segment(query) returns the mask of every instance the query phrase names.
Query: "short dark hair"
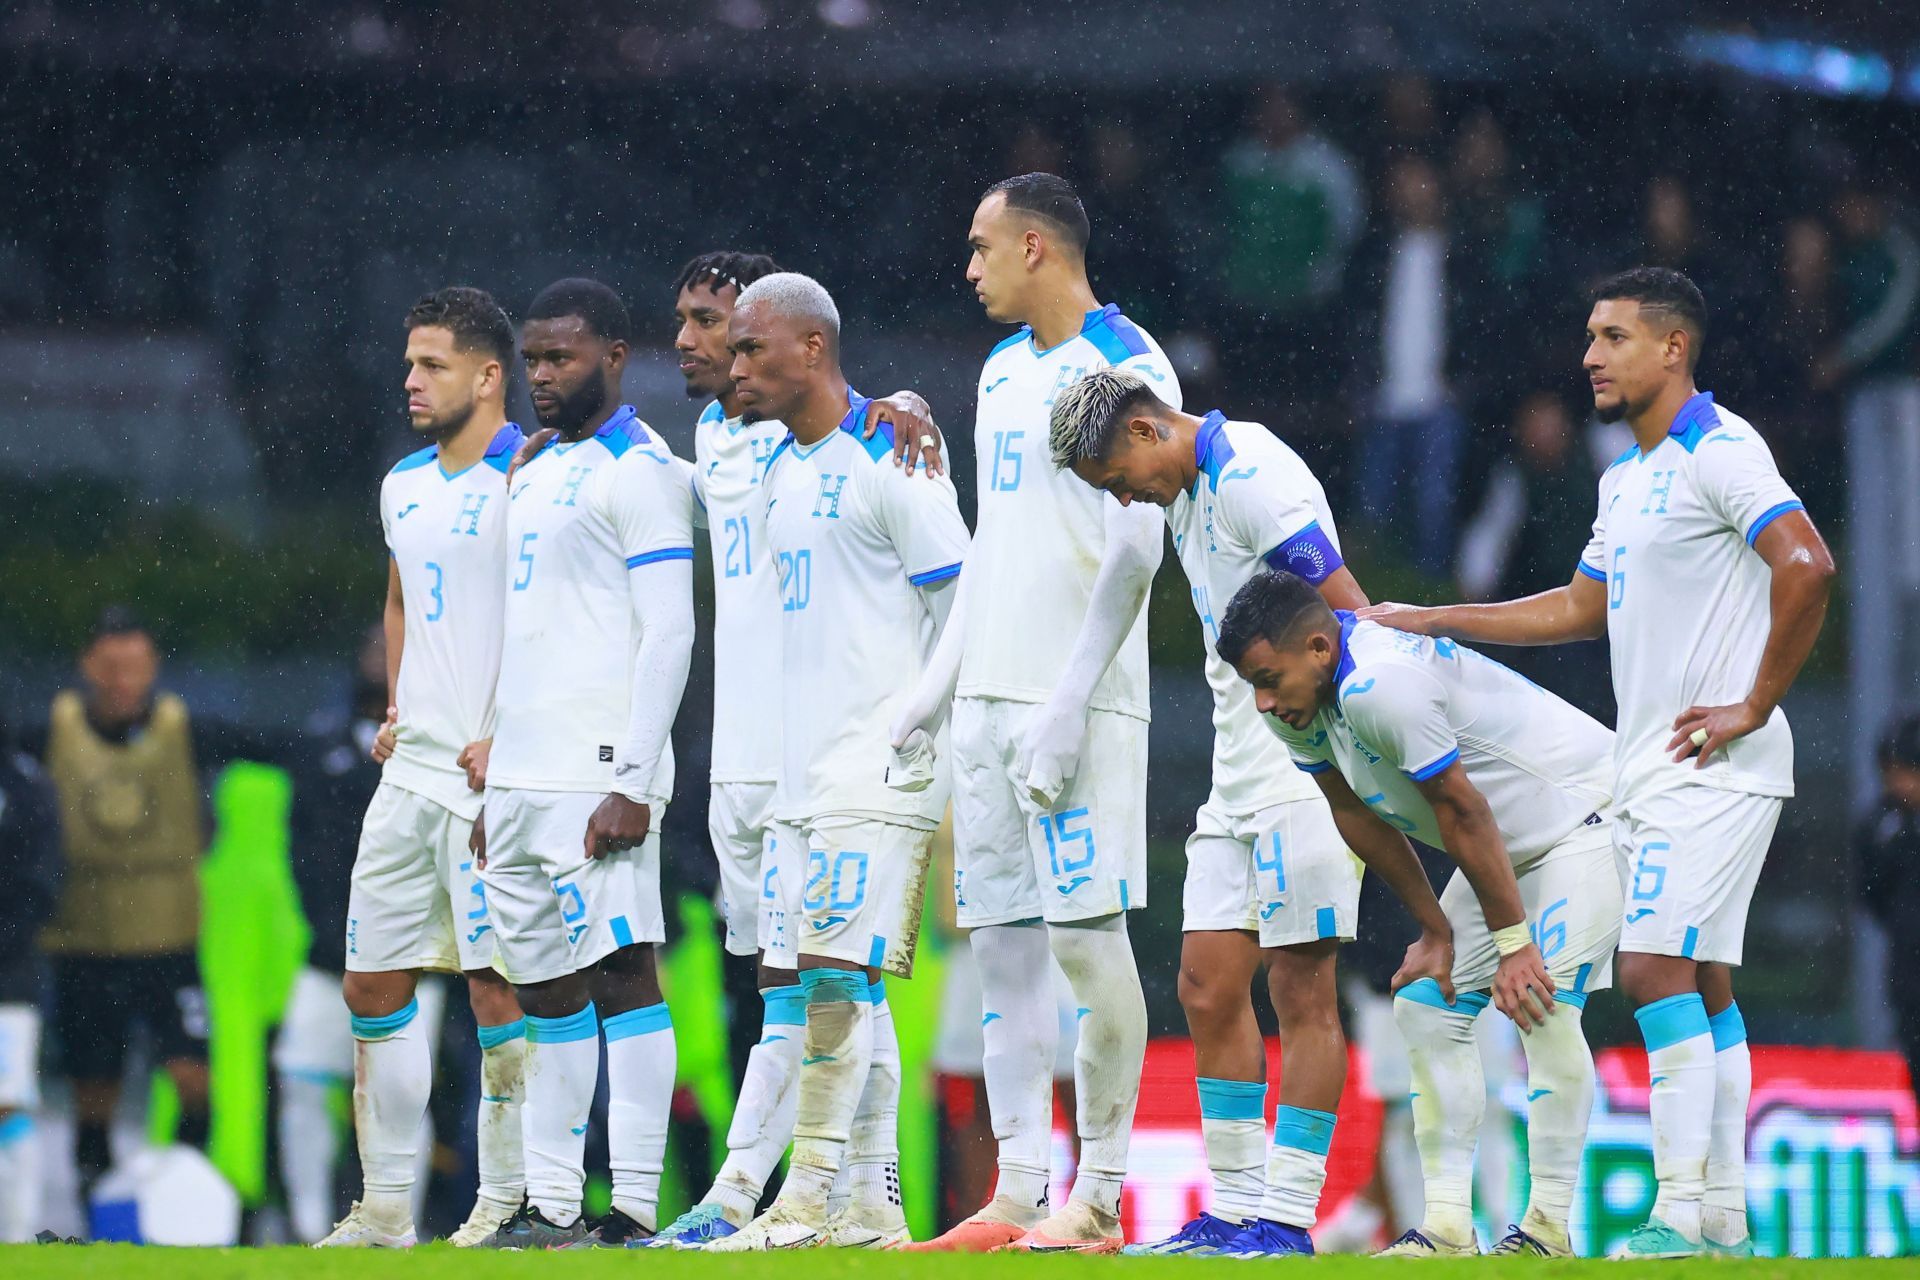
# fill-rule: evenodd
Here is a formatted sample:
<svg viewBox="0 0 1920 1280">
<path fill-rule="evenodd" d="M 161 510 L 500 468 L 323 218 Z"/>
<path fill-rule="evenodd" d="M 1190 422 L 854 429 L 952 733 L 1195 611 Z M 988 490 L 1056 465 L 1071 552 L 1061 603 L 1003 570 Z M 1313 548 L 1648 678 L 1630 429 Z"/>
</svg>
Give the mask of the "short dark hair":
<svg viewBox="0 0 1920 1280">
<path fill-rule="evenodd" d="M 1219 621 L 1215 649 L 1222 661 L 1236 667 L 1254 641 L 1264 639 L 1277 647 L 1294 642 L 1307 628 L 1327 625 L 1333 618 L 1332 611 L 1316 588 L 1298 575 L 1282 570 L 1261 570 L 1235 593 Z"/>
<path fill-rule="evenodd" d="M 1060 232 L 1064 241 L 1078 253 L 1084 254 L 1090 238 L 1090 223 L 1084 207 L 1073 186 L 1065 179 L 1051 173 L 1035 172 L 1007 178 L 993 184 L 983 193 L 982 200 L 997 193 L 1004 195 L 1007 208 L 1021 210 L 1042 220 Z"/>
<path fill-rule="evenodd" d="M 617 293 L 602 282 L 585 278 L 566 278 L 550 284 L 537 295 L 529 306 L 525 318 L 530 321 L 575 317 L 582 319 L 597 336 L 609 341 L 631 342 L 632 324 L 629 312 Z"/>
<path fill-rule="evenodd" d="M 1605 300 L 1631 300 L 1639 303 L 1643 311 L 1664 312 L 1691 335 L 1689 369 L 1696 365 L 1707 331 L 1708 311 L 1705 299 L 1698 287 L 1683 273 L 1666 267 L 1636 267 L 1602 279 L 1589 293 L 1589 307 Z"/>
<path fill-rule="evenodd" d="M 514 334 L 509 318 L 493 297 L 482 289 L 453 285 L 422 296 L 406 313 L 405 326 L 408 331 L 422 327 L 440 327 L 451 331 L 457 349 L 467 351 L 485 351 L 506 366 L 513 356 Z"/>
<path fill-rule="evenodd" d="M 706 284 L 715 292 L 724 285 L 734 285 L 737 294 L 759 279 L 784 270 L 767 254 L 730 251 L 715 251 L 695 256 L 683 266 L 672 284 L 672 291 L 676 296 L 683 290 L 698 284 Z"/>
<path fill-rule="evenodd" d="M 128 606 L 116 602 L 103 607 L 97 615 L 89 630 L 84 649 L 90 649 L 101 640 L 131 635 L 144 635 L 151 639 L 151 632 L 135 612 Z"/>
</svg>

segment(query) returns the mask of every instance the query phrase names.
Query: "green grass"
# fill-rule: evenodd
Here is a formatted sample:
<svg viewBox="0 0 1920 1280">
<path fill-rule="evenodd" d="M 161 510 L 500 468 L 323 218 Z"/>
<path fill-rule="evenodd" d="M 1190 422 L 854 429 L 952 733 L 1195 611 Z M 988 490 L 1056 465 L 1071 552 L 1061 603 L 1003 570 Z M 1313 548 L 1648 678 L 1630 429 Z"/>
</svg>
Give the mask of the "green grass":
<svg viewBox="0 0 1920 1280">
<path fill-rule="evenodd" d="M 194 1280 L 299 1280 L 304 1277 L 367 1280 L 391 1276 L 419 1280 L 470 1280 L 474 1277 L 632 1275 L 643 1265 L 649 1280 L 715 1280 L 722 1277 L 790 1276 L 807 1280 L 955 1280 L 1067 1274 L 1140 1278 L 1187 1276 L 1208 1265 L 1197 1260 L 935 1256 L 810 1251 L 800 1255 L 739 1255 L 708 1257 L 676 1253 L 533 1255 L 461 1253 L 441 1244 L 407 1254 L 328 1252 L 294 1249 L 172 1251 L 125 1246 L 0 1248 L 0 1272 L 13 1280 L 106 1276 L 119 1280 L 190 1277 Z M 1602 1261 L 1486 1260 L 1383 1261 L 1331 1256 L 1310 1262 L 1315 1280 L 1404 1275 L 1410 1267 L 1421 1280 L 1478 1280 L 1490 1268 L 1509 1276 L 1619 1275 L 1620 1264 Z M 1775 1260 L 1713 1261 L 1640 1264 L 1667 1278 L 1729 1280 L 1803 1280 L 1869 1273 L 1875 1276 L 1905 1274 L 1910 1260 Z"/>
</svg>

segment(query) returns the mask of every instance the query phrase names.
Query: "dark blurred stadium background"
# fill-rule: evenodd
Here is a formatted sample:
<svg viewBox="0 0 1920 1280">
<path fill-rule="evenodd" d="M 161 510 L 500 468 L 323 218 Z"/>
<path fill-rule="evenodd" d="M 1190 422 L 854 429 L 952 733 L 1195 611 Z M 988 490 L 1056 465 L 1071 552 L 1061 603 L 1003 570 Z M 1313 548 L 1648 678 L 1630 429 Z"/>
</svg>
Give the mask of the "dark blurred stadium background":
<svg viewBox="0 0 1920 1280">
<path fill-rule="evenodd" d="M 1910 965 L 1915 935 L 1896 926 L 1893 956 L 1859 907 L 1853 832 L 1879 793 L 1873 743 L 1920 694 L 1920 488 L 1894 492 L 1874 528 L 1855 517 L 1863 413 L 1892 478 L 1920 478 L 1920 41 L 1905 5 L 1868 3 L 1347 0 L 1337 4 L 931 3 L 926 0 L 667 0 L 647 5 L 351 2 L 19 0 L 0 21 L 0 626 L 0 707 L 17 727 L 39 722 L 101 605 L 126 602 L 150 622 L 167 657 L 162 680 L 201 714 L 289 734 L 343 696 L 354 645 L 382 599 L 374 485 L 408 444 L 399 317 L 418 294 L 448 282 L 486 287 L 514 314 L 553 277 L 592 274 L 616 286 L 645 325 L 627 393 L 686 455 L 694 413 L 670 358 L 670 279 L 688 256 L 715 247 L 763 250 L 827 283 L 848 318 L 849 366 L 865 390 L 921 389 L 947 433 L 964 509 L 972 509 L 972 378 L 996 331 L 963 282 L 965 224 L 980 187 L 1012 172 L 1051 168 L 1079 183 L 1092 219 L 1095 287 L 1157 334 L 1182 372 L 1188 403 L 1266 422 L 1303 452 L 1327 482 L 1362 580 L 1377 599 L 1509 595 L 1564 582 L 1587 534 L 1595 475 L 1625 442 L 1588 419 L 1579 367 L 1584 285 L 1605 271 L 1655 261 L 1692 274 L 1715 312 L 1700 383 L 1760 426 L 1839 555 L 1846 586 L 1809 671 L 1790 699 L 1800 776 L 1758 895 L 1741 1002 L 1757 1042 L 1886 1047 L 1895 1037 L 1884 975 Z M 1135 926 L 1158 1033 L 1183 1030 L 1173 991 L 1181 837 L 1204 790 L 1209 728 L 1184 585 L 1169 558 L 1154 592 L 1156 909 Z M 672 875 L 695 898 L 712 880 L 703 831 L 706 690 L 695 683 L 677 732 L 683 760 Z M 1417 230 L 1445 243 L 1444 304 L 1397 316 L 1387 268 L 1400 237 Z M 1602 649 L 1516 659 L 1599 714 L 1609 711 Z M 1389 333 L 1425 340 L 1445 394 L 1404 396 Z M 1626 1036 L 1625 1010 L 1595 1004 L 1596 1043 Z"/>
</svg>

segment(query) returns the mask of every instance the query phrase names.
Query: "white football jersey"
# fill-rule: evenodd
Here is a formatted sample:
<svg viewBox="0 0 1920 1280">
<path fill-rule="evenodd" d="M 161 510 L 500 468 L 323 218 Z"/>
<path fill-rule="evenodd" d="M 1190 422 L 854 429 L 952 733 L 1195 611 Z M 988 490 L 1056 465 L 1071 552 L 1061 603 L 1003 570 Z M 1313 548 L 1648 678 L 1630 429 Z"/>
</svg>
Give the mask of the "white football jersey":
<svg viewBox="0 0 1920 1280">
<path fill-rule="evenodd" d="M 498 788 L 606 793 L 615 783 L 615 753 L 627 739 L 632 669 L 640 638 L 632 614 L 628 574 L 660 561 L 692 558 L 692 498 L 684 467 L 627 405 L 585 441 L 552 443 L 516 473 L 509 498 L 506 561 L 505 636 L 488 784 Z M 670 745 L 662 753 L 650 785 L 639 783 L 638 791 L 662 802 L 672 793 L 673 767 Z"/>
<path fill-rule="evenodd" d="M 1749 422 L 1720 407 L 1703 391 L 1682 406 L 1667 436 L 1647 455 L 1634 446 L 1613 463 L 1600 480 L 1598 515 L 1578 570 L 1606 585 L 1612 672 L 1618 710 L 1615 793 L 1625 807 L 1641 789 L 1686 781 L 1780 798 L 1793 795 L 1793 743 L 1787 719 L 1778 707 L 1762 728 L 1722 749 L 1703 770 L 1690 760 L 1674 764 L 1667 749 L 1675 719 L 1689 707 L 1734 704 L 1749 695 L 1771 627 L 1771 572 L 1752 545 L 1772 520 L 1804 506 L 1777 471 L 1770 449 Z"/>
<path fill-rule="evenodd" d="M 969 591 L 965 643 L 957 688 L 958 695 L 1044 703 L 1058 684 L 1078 635 L 1105 549 L 1103 505 L 1115 499 L 1052 467 L 1049 444 L 1051 408 L 1061 391 L 1093 370 L 1119 366 L 1142 376 L 1160 398 L 1178 409 L 1182 402 L 1178 379 L 1158 344 L 1110 304 L 1088 313 L 1079 335 L 1043 352 L 1026 326 L 994 348 L 984 366 L 978 391 L 975 446 L 978 469 L 976 533 L 969 559 L 990 589 Z M 1145 609 L 1093 691 L 1090 707 L 1145 718 L 1150 715 Z"/>
<path fill-rule="evenodd" d="M 777 718 L 769 714 L 779 701 L 781 608 L 778 584 L 765 534 L 766 502 L 761 484 L 774 451 L 788 431 L 775 419 L 748 423 L 726 416 L 716 400 L 702 414 L 695 428 L 695 497 L 704 509 L 712 555 L 715 599 L 715 668 L 711 781 L 773 783 L 779 774 L 780 746 Z"/>
<path fill-rule="evenodd" d="M 1206 675 L 1213 694 L 1214 741 L 1211 804 L 1229 814 L 1246 815 L 1285 801 L 1319 797 L 1318 788 L 1295 768 L 1283 748 L 1261 724 L 1250 687 L 1217 654 L 1218 619 L 1240 587 L 1266 567 L 1287 568 L 1317 584 L 1342 565 L 1333 517 L 1322 486 L 1298 455 L 1259 423 L 1229 422 L 1217 411 L 1208 415 L 1195 441 L 1199 473 L 1191 490 L 1177 497 L 1165 513 L 1202 629 Z"/>
<path fill-rule="evenodd" d="M 506 506 L 505 473 L 524 436 L 511 422 L 497 432 L 480 462 L 452 475 L 441 469 L 438 445 L 419 450 L 398 462 L 382 482 L 379 504 L 383 535 L 400 579 L 406 626 L 395 695 L 398 714 L 395 751 L 383 769 L 383 778 L 471 820 L 482 804 L 456 761 L 462 749 L 493 731 L 495 689 L 500 665 Z"/>
<path fill-rule="evenodd" d="M 869 401 L 855 394 L 840 429 L 806 447 L 787 435 L 766 472 L 767 538 L 780 584 L 783 652 L 779 707 L 783 756 L 775 816 L 795 825 L 826 815 L 864 816 L 925 829 L 936 827 L 947 803 L 947 777 L 919 794 L 905 795 L 886 786 L 891 723 L 932 651 L 937 629 L 917 588 L 957 576 L 968 550 L 968 536 L 951 482 L 944 477 L 909 476 L 890 462 L 893 433 L 886 425 L 869 440 L 859 439 Z"/>
<path fill-rule="evenodd" d="M 1334 701 L 1301 732 L 1272 717 L 1263 717 L 1306 774 L 1336 768 L 1363 801 L 1393 827 L 1434 848 L 1445 848 L 1434 814 L 1417 786 L 1458 762 L 1488 803 L 1514 866 L 1526 866 L 1583 824 L 1610 823 L 1612 733 L 1597 721 L 1503 665 L 1459 643 L 1388 629 L 1337 610 L 1341 631 Z"/>
</svg>

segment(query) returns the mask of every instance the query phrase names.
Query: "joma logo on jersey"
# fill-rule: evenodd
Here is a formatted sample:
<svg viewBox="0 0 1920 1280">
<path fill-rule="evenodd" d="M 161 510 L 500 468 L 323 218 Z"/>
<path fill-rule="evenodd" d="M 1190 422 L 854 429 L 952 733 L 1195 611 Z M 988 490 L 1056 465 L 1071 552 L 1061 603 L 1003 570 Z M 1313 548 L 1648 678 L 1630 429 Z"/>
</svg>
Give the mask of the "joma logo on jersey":
<svg viewBox="0 0 1920 1280">
<path fill-rule="evenodd" d="M 464 533 L 471 536 L 478 536 L 480 518 L 490 495 L 470 493 L 464 496 L 460 510 L 449 532 L 455 534 Z"/>
<path fill-rule="evenodd" d="M 1648 490 L 1647 499 L 1639 514 L 1667 514 L 1669 497 L 1676 473 L 1674 469 L 1652 471 L 1653 481 Z M 1653 506 L 1657 499 L 1658 506 Z"/>
<path fill-rule="evenodd" d="M 592 468 L 585 466 L 574 466 L 569 469 L 567 477 L 562 483 L 553 501 L 553 505 L 575 506 L 579 489 Z"/>
<path fill-rule="evenodd" d="M 847 479 L 846 475 L 834 475 L 820 474 L 820 490 L 811 514 L 815 518 L 838 519 L 840 499 Z"/>
</svg>

